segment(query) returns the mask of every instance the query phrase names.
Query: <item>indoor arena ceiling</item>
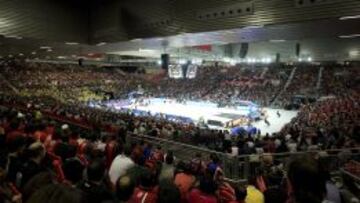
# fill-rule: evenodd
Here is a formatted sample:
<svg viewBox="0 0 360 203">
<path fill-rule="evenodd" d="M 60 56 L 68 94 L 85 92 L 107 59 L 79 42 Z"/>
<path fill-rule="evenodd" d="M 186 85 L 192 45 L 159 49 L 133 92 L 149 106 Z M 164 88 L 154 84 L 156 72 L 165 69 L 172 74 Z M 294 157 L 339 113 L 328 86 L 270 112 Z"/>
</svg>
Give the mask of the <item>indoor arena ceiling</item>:
<svg viewBox="0 0 360 203">
<path fill-rule="evenodd" d="M 360 19 L 346 16 L 360 16 L 360 0 L 215 0 L 153 0 L 150 5 L 148 0 L 54 0 L 0 0 L 0 54 L 33 53 L 45 55 L 64 55 L 94 53 L 118 53 L 122 51 L 133 51 L 149 49 L 161 50 L 182 47 L 212 44 L 222 44 L 248 42 L 294 40 L 325 38 L 350 38 L 357 37 L 360 32 Z M 51 49 L 44 49 L 44 47 L 51 47 Z"/>
</svg>

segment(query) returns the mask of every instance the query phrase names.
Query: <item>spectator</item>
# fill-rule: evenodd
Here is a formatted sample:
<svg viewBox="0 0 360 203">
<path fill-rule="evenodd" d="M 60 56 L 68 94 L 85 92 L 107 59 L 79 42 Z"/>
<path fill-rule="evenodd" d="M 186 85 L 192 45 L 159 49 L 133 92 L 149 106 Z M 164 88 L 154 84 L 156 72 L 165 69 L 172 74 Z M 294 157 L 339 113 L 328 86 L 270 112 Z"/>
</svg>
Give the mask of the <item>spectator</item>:
<svg viewBox="0 0 360 203">
<path fill-rule="evenodd" d="M 80 182 L 83 178 L 83 175 L 84 167 L 79 160 L 75 158 L 70 158 L 72 159 L 67 159 L 64 163 L 62 167 L 65 177 L 66 181 L 66 185 L 67 184 L 73 187 L 76 187 Z"/>
<path fill-rule="evenodd" d="M 178 167 L 177 165 L 177 170 L 174 181 L 175 185 L 179 188 L 181 195 L 182 202 L 185 202 L 188 194 L 190 190 L 194 185 L 196 180 L 195 176 L 191 173 L 191 170 L 190 165 L 183 162 L 179 162 Z"/>
<path fill-rule="evenodd" d="M 172 154 L 167 154 L 164 164 L 162 166 L 161 171 L 159 177 L 159 181 L 166 180 L 172 180 L 174 179 L 175 169 L 173 161 L 174 163 L 174 156 L 173 158 Z"/>
<path fill-rule="evenodd" d="M 111 181 L 113 184 L 114 185 L 116 185 L 116 181 L 117 181 L 119 177 L 125 175 L 127 170 L 134 166 L 135 164 L 131 158 L 130 159 L 131 153 L 131 148 L 129 147 L 125 147 L 124 151 L 120 154 L 117 156 L 115 158 L 111 165 L 109 172 L 109 176 Z"/>
<path fill-rule="evenodd" d="M 83 181 L 78 188 L 82 190 L 85 194 L 87 197 L 88 202 L 95 203 L 114 200 L 114 198 L 111 192 L 106 185 L 104 181 L 105 169 L 105 165 L 102 160 L 95 160 L 87 167 L 86 172 L 87 176 L 87 180 Z"/>
<path fill-rule="evenodd" d="M 325 199 L 326 193 L 326 182 L 322 173 L 323 172 L 318 162 L 312 158 L 308 157 L 301 157 L 303 158 L 298 158 L 292 161 L 289 166 L 288 173 L 288 177 L 289 181 L 292 191 L 290 202 L 297 203 L 321 203 Z"/>
<path fill-rule="evenodd" d="M 190 194 L 188 199 L 189 203 L 197 203 L 201 202 L 206 203 L 216 203 L 218 202 L 216 196 L 215 197 L 215 192 L 217 188 L 216 184 L 209 175 L 200 179 L 200 183 L 199 188 L 195 188 L 191 190 Z"/>
<path fill-rule="evenodd" d="M 135 183 L 134 178 L 133 178 L 128 175 L 124 175 L 119 178 L 116 185 L 116 195 L 118 199 L 121 203 L 124 203 L 128 201 L 131 197 L 134 192 L 135 187 Z"/>
<path fill-rule="evenodd" d="M 28 149 L 28 161 L 25 162 L 21 170 L 22 177 L 21 184 L 23 186 L 33 177 L 39 173 L 47 170 L 43 167 L 43 160 L 45 157 L 46 152 L 44 147 L 40 142 L 36 142 L 32 144 L 31 144 Z"/>
<path fill-rule="evenodd" d="M 22 136 L 18 136 L 13 139 L 11 139 L 8 143 L 9 154 L 8 155 L 9 163 L 8 168 L 7 179 L 11 182 L 15 183 L 20 180 L 18 178 L 18 173 L 20 172 L 23 162 L 23 152 L 26 147 L 26 138 Z"/>
<path fill-rule="evenodd" d="M 265 203 L 264 196 L 259 189 L 256 188 L 257 183 L 256 182 L 256 177 L 250 177 L 249 180 L 249 184 L 247 186 L 246 190 L 247 195 L 245 201 L 247 203 Z"/>
<path fill-rule="evenodd" d="M 42 188 L 42 189 L 37 191 L 32 195 L 28 201 L 28 203 L 38 203 L 42 202 L 61 203 L 79 203 L 86 202 L 82 195 L 80 191 L 74 188 L 69 187 L 61 184 L 52 184 Z"/>
<path fill-rule="evenodd" d="M 159 187 L 159 191 L 158 202 L 156 203 L 180 203 L 181 201 L 181 195 L 179 190 L 177 186 L 171 181 L 167 180 L 162 180 L 164 181 L 160 181 Z"/>
<path fill-rule="evenodd" d="M 156 179 L 152 173 L 148 170 L 144 170 L 142 174 L 140 176 L 139 185 L 136 187 L 132 196 L 128 202 L 131 203 L 144 203 L 142 202 L 151 203 L 156 203 L 158 199 L 158 187 L 156 184 Z"/>
</svg>

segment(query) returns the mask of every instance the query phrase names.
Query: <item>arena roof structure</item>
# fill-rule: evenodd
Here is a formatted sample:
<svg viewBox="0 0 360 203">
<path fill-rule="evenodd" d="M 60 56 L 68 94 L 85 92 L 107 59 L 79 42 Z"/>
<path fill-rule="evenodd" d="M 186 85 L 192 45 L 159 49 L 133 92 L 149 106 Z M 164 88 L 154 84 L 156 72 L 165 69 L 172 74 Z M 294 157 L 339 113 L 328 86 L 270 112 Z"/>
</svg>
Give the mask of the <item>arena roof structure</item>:
<svg viewBox="0 0 360 203">
<path fill-rule="evenodd" d="M 2 48 L 0 55 L 15 54 L 40 57 L 78 56 L 99 54 L 132 55 L 148 57 L 153 57 L 164 51 L 176 54 L 181 48 L 208 45 L 214 46 L 213 50 L 232 44 L 248 43 L 261 45 L 266 49 L 274 44 L 299 43 L 319 48 L 311 52 L 317 52 L 319 56 L 330 55 L 320 50 L 340 50 L 336 55 L 352 54 L 355 58 L 360 57 L 360 39 L 360 4 L 358 0 L 226 0 L 222 1 L 210 0 L 155 0 L 150 2 L 145 0 L 74 0 L 29 0 L 25 1 L 17 0 L 0 0 L 0 44 Z M 145 50 L 155 50 L 152 54 Z"/>
</svg>

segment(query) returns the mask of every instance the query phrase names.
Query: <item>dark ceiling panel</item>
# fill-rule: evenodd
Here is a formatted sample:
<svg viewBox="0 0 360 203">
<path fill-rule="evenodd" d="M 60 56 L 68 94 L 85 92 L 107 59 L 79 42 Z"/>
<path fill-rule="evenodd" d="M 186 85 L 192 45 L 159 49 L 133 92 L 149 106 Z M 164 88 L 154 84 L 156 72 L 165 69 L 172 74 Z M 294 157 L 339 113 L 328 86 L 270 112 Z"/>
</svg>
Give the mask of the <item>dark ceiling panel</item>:
<svg viewBox="0 0 360 203">
<path fill-rule="evenodd" d="M 87 42 L 87 11 L 83 4 L 77 4 L 76 1 L 70 2 L 65 1 L 33 0 L 0 0 L 0 33 L 7 36 L 20 36 L 26 38 L 44 39 L 63 42 L 66 41 L 73 41 L 85 43 Z"/>
</svg>

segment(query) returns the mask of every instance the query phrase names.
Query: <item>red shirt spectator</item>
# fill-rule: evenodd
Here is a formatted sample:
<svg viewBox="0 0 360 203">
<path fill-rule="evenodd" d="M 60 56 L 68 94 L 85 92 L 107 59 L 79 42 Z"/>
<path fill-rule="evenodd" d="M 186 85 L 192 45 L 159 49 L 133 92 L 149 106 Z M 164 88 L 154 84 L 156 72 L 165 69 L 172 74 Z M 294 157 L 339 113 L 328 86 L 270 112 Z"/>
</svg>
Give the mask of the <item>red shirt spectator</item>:
<svg viewBox="0 0 360 203">
<path fill-rule="evenodd" d="M 202 192 L 198 189 L 194 189 L 190 192 L 189 196 L 188 201 L 189 199 L 189 203 L 219 203 L 214 195 L 207 194 Z"/>
</svg>

